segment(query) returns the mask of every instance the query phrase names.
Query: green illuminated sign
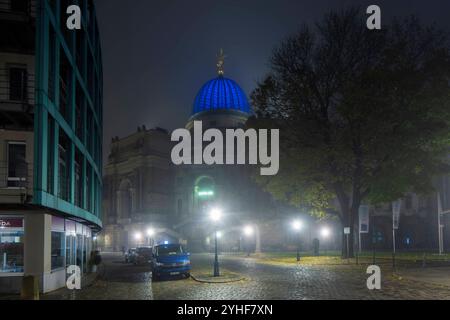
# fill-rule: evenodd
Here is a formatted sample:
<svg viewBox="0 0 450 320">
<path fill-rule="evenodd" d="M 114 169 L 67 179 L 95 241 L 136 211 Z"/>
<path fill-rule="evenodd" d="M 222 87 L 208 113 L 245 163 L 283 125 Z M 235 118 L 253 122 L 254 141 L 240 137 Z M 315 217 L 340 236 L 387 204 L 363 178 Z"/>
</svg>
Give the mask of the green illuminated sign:
<svg viewBox="0 0 450 320">
<path fill-rule="evenodd" d="M 210 190 L 206 190 L 202 191 L 198 191 L 197 193 L 199 197 L 207 197 L 214 196 L 214 191 Z"/>
</svg>

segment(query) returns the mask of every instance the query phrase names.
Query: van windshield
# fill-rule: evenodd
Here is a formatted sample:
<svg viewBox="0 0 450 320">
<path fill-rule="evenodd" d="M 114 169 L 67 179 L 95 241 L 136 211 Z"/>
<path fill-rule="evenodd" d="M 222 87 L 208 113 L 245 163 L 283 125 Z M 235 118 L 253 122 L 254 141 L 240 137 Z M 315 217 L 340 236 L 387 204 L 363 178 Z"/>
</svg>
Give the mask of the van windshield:
<svg viewBox="0 0 450 320">
<path fill-rule="evenodd" d="M 168 246 L 159 246 L 157 250 L 158 250 L 157 252 L 159 256 L 174 255 L 180 254 L 183 253 L 182 247 L 178 245 L 170 245 Z"/>
</svg>

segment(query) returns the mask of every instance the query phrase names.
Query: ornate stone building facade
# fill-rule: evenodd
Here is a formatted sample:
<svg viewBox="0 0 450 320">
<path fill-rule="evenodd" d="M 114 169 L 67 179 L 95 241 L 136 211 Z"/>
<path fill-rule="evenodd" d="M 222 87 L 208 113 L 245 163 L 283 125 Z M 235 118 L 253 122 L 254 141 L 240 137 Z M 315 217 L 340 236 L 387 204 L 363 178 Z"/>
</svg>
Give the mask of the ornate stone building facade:
<svg viewBox="0 0 450 320">
<path fill-rule="evenodd" d="M 111 144 L 111 150 L 105 170 L 103 204 L 105 219 L 105 227 L 101 239 L 104 250 L 119 251 L 129 247 L 146 244 L 149 240 L 146 233 L 148 228 L 157 228 L 159 236 L 179 240 L 179 235 L 166 229 L 170 222 L 175 210 L 174 201 L 174 168 L 171 164 L 170 157 L 171 144 L 168 132 L 163 129 L 147 129 L 143 126 L 138 128 L 137 132 L 122 139 L 114 138 Z"/>
<path fill-rule="evenodd" d="M 276 204 L 268 194 L 262 191 L 251 178 L 251 167 L 243 165 L 188 165 L 176 166 L 172 164 L 170 157 L 172 145 L 169 134 L 162 129 L 147 129 L 142 127 L 135 133 L 123 139 L 113 139 L 104 178 L 104 202 L 105 228 L 100 240 L 104 249 L 117 251 L 136 246 L 169 240 L 186 241 L 191 251 L 201 251 L 207 248 L 207 239 L 213 231 L 211 224 L 207 220 L 208 211 L 213 207 L 220 207 L 226 217 L 221 228 L 222 233 L 236 233 L 228 239 L 234 239 L 228 246 L 238 246 L 243 225 L 250 223 L 254 226 L 257 241 L 251 241 L 258 251 L 260 246 L 257 222 L 277 215 Z M 209 128 L 226 129 L 242 128 L 251 114 L 251 109 L 244 92 L 235 81 L 224 77 L 223 65 L 218 66 L 218 76 L 204 84 L 194 100 L 192 115 L 187 121 L 186 128 L 192 131 L 193 121 L 202 121 L 204 130 Z M 148 228 L 152 230 L 152 240 L 146 237 Z M 206 189 L 213 194 L 203 196 Z"/>
</svg>

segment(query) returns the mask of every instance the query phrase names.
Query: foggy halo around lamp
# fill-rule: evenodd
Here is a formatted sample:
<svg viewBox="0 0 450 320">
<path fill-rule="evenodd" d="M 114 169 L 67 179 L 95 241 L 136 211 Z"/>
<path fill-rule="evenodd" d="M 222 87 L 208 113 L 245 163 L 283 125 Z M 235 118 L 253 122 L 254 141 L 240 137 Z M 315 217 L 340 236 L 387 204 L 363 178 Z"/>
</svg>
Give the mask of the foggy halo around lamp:
<svg viewBox="0 0 450 320">
<path fill-rule="evenodd" d="M 329 228 L 327 227 L 323 227 L 320 232 L 321 236 L 324 238 L 328 238 L 330 236 L 331 232 Z"/>
<path fill-rule="evenodd" d="M 210 220 L 216 223 L 220 221 L 222 217 L 222 213 L 218 208 L 214 208 L 210 210 L 209 216 Z"/>
<path fill-rule="evenodd" d="M 292 222 L 292 226 L 293 230 L 298 231 L 300 231 L 303 225 L 302 221 L 300 220 L 295 220 Z"/>
<path fill-rule="evenodd" d="M 244 235 L 249 236 L 253 235 L 254 232 L 253 227 L 249 226 L 245 226 L 243 230 L 244 234 Z"/>
</svg>

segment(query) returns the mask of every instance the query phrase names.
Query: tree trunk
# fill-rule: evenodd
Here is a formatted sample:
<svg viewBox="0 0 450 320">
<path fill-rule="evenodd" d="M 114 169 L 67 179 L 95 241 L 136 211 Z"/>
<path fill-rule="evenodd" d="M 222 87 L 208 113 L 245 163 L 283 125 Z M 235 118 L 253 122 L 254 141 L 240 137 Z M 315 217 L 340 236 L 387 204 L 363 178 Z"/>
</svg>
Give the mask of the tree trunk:
<svg viewBox="0 0 450 320">
<path fill-rule="evenodd" d="M 352 258 L 354 257 L 354 245 L 355 229 L 356 231 L 355 224 L 355 210 L 349 208 L 346 212 L 342 212 L 343 219 L 341 219 L 343 227 L 342 232 L 342 246 L 341 255 L 343 259 Z M 350 234 L 344 234 L 344 228 L 350 228 Z"/>
<path fill-rule="evenodd" d="M 358 212 L 361 200 L 359 189 L 353 187 L 353 191 L 351 199 L 345 192 L 343 186 L 337 183 L 334 186 L 336 194 L 340 207 L 340 218 L 342 225 L 342 245 L 341 256 L 345 259 L 354 257 L 354 237 L 356 228 L 355 227 L 355 220 L 358 215 Z M 344 228 L 350 228 L 350 232 L 347 236 L 344 232 Z"/>
</svg>

